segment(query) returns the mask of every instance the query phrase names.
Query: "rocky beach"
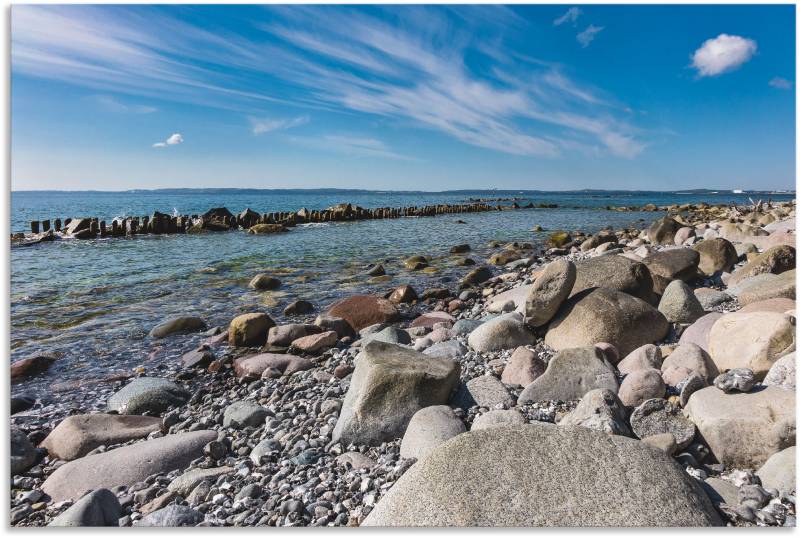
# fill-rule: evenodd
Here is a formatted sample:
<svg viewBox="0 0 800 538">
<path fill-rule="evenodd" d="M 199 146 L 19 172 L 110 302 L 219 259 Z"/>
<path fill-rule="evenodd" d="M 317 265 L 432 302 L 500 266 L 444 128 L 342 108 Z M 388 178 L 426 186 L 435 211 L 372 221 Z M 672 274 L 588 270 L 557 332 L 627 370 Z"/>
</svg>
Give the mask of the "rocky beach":
<svg viewBox="0 0 800 538">
<path fill-rule="evenodd" d="M 150 326 L 137 355 L 167 354 L 170 359 L 54 384 L 49 395 L 25 392 L 26 383 L 38 380 L 61 358 L 42 350 L 11 364 L 11 525 L 25 526 L 558 526 L 795 526 L 795 393 L 796 301 L 795 201 L 730 205 L 688 204 L 637 208 L 654 217 L 638 224 L 586 233 L 575 229 L 542 229 L 530 212 L 528 228 L 543 240 L 449 244 L 443 257 L 424 252 L 391 261 L 377 259 L 359 266 L 357 275 L 374 289 L 326 301 L 312 291 L 275 310 L 275 304 L 223 313 L 166 316 Z M 236 275 L 247 283 L 242 293 L 270 295 L 285 287 L 286 275 L 278 270 Z M 425 288 L 417 277 L 446 267 L 456 277 Z M 277 222 L 250 216 L 250 226 L 284 226 Z M 458 220 L 449 210 L 435 219 Z M 74 231 L 95 230 L 91 220 Z"/>
</svg>

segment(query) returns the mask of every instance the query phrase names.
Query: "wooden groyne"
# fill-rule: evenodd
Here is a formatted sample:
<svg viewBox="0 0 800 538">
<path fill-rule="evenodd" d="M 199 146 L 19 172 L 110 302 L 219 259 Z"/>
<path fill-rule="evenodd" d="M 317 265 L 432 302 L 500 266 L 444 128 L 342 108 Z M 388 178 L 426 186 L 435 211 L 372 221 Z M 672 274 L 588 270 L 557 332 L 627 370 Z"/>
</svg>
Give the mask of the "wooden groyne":
<svg viewBox="0 0 800 538">
<path fill-rule="evenodd" d="M 159 235 L 166 234 L 202 233 L 240 229 L 248 230 L 252 233 L 271 233 L 301 224 L 352 221 L 409 217 L 431 217 L 443 215 L 507 210 L 536 207 L 532 203 L 522 206 L 516 203 L 506 206 L 481 202 L 457 204 L 443 204 L 394 208 L 389 207 L 375 208 L 364 208 L 350 204 L 341 204 L 322 210 L 311 210 L 304 208 L 294 212 L 279 212 L 259 213 L 248 208 L 235 216 L 225 207 L 211 209 L 202 215 L 169 215 L 158 212 L 148 216 L 119 218 L 109 222 L 92 217 L 72 218 L 57 218 L 30 222 L 30 235 L 14 234 L 12 238 L 29 244 L 54 239 L 59 236 L 81 239 L 90 239 L 100 237 L 122 237 L 149 234 Z"/>
</svg>

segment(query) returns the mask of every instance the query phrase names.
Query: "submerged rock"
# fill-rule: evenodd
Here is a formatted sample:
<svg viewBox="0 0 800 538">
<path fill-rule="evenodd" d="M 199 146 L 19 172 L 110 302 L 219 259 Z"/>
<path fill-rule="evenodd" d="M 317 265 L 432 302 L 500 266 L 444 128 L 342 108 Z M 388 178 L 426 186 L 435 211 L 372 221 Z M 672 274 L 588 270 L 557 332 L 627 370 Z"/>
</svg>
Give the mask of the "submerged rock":
<svg viewBox="0 0 800 538">
<path fill-rule="evenodd" d="M 179 334 L 202 331 L 207 329 L 207 326 L 203 319 L 195 316 L 184 316 L 169 319 L 156 326 L 150 331 L 149 336 L 153 338 L 160 339 L 175 334 Z"/>
<path fill-rule="evenodd" d="M 167 410 L 171 407 L 176 407 L 185 403 L 189 398 L 190 394 L 183 388 L 175 383 L 163 378 L 141 377 L 133 380 L 127 385 L 114 394 L 108 399 L 107 406 L 110 411 L 114 411 L 120 414 L 137 415 L 148 413 L 159 414 Z"/>
</svg>

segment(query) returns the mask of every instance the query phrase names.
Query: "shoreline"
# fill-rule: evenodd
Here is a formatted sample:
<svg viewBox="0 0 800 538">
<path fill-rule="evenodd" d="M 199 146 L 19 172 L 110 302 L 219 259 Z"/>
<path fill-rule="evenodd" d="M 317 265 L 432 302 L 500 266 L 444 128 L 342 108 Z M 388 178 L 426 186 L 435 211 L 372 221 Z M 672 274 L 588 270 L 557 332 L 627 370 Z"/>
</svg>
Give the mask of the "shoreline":
<svg viewBox="0 0 800 538">
<path fill-rule="evenodd" d="M 366 340 L 388 341 L 420 352 L 435 349 L 458 362 L 458 392 L 438 403 L 452 406 L 455 419 L 464 430 L 473 428 L 476 419 L 493 411 L 519 412 L 524 422 L 558 423 L 579 407 L 578 400 L 543 399 L 523 404 L 519 400 L 530 384 L 545 375 L 553 357 L 574 346 L 551 345 L 559 339 L 548 335 L 553 316 L 536 329 L 513 318 L 548 265 L 560 260 L 578 265 L 588 260 L 623 258 L 648 270 L 651 295 L 658 286 L 664 295 L 669 282 L 687 280 L 692 287 L 722 292 L 730 278 L 739 279 L 733 267 L 696 279 L 699 259 L 689 274 L 675 259 L 648 266 L 648 258 L 674 249 L 665 249 L 664 240 L 682 233 L 683 240 L 671 246 L 688 249 L 727 234 L 738 245 L 749 243 L 763 253 L 794 240 L 784 229 L 760 236 L 771 220 L 781 222 L 772 212 L 793 220 L 794 203 L 752 212 L 728 206 L 686 207 L 681 222 L 658 219 L 661 224 L 644 231 L 620 230 L 587 236 L 567 231 L 551 233 L 549 249 L 540 256 L 531 244 L 497 245 L 495 269 L 465 268 L 470 276 L 456 289 L 413 291 L 399 286 L 391 296 L 338 307 L 345 324 L 325 316 L 318 306 L 296 305 L 295 326 L 283 325 L 271 344 L 268 340 L 269 323 L 264 318 L 241 320 L 245 336 L 253 330 L 267 342 L 241 341 L 225 343 L 223 328 L 211 328 L 206 346 L 183 355 L 184 364 L 133 373 L 138 376 L 167 378 L 186 393 L 175 402 L 176 409 L 149 410 L 161 419 L 156 432 L 145 436 L 154 439 L 213 429 L 221 439 L 202 444 L 189 464 L 154 473 L 122 488 L 113 488 L 123 526 L 161 512 L 170 505 L 190 506 L 181 517 L 211 525 L 359 525 L 414 462 L 402 456 L 403 435 L 372 444 L 358 441 L 353 448 L 333 439 L 349 389 L 353 391 L 353 368 Z M 67 509 L 63 502 L 43 502 L 35 493 L 56 469 L 39 448 L 34 468 L 15 478 L 12 488 L 12 525 L 44 525 Z M 758 509 L 721 508 L 718 515 L 738 525 L 749 524 L 748 516 L 764 524 L 784 524 L 794 513 L 794 502 L 778 492 Z M 703 463 L 701 446 L 674 455 L 689 468 L 690 480 L 718 477 L 740 489 L 753 480 Z M 42 442 L 66 413 L 56 407 L 37 418 L 37 408 L 11 418 L 34 444 Z M 598 360 L 608 362 L 620 396 L 633 370 L 624 378 L 616 368 L 640 347 L 623 340 L 604 349 Z M 496 314 L 509 321 L 512 339 L 484 346 L 473 335 L 477 322 L 486 323 Z M 698 322 L 671 321 L 669 330 L 647 344 L 659 343 L 659 356 L 670 357 L 686 328 Z M 227 468 L 231 469 L 182 489 L 170 485 L 187 468 Z M 124 380 L 95 385 L 85 412 L 103 410 L 106 400 L 126 384 Z M 636 295 L 653 310 L 662 303 L 638 288 L 640 281 L 614 282 L 620 271 L 602 275 L 602 281 Z M 514 384 L 501 381 L 515 355 L 525 356 L 530 383 Z M 272 357 L 260 372 L 240 377 L 242 359 L 265 353 L 291 359 L 288 364 Z M 261 418 L 247 425 L 226 419 L 231 402 L 248 401 L 245 423 L 254 414 Z M 732 296 L 705 311 L 738 311 L 741 304 Z M 469 391 L 468 383 L 483 377 L 493 378 L 491 389 Z M 680 399 L 682 393 L 664 379 L 661 399 Z M 783 265 L 767 264 L 761 273 L 781 274 L 790 270 L 785 259 Z M 604 422 L 621 429 L 635 429 L 627 416 Z M 264 444 L 264 460 L 253 461 L 252 452 Z M 752 251 L 736 258 L 738 269 L 748 266 L 745 260 Z M 429 263 L 422 256 L 406 262 L 423 266 Z M 581 339 L 581 333 L 562 336 L 571 342 Z M 356 465 L 342 464 L 342 454 L 352 452 L 348 460 Z M 123 445 L 151 442 L 140 437 Z M 741 226 L 725 221 L 726 217 L 743 221 Z M 763 516 L 766 503 L 777 507 Z M 104 453 L 117 443 L 93 451 Z M 564 296 L 554 308 L 560 312 Z"/>
</svg>

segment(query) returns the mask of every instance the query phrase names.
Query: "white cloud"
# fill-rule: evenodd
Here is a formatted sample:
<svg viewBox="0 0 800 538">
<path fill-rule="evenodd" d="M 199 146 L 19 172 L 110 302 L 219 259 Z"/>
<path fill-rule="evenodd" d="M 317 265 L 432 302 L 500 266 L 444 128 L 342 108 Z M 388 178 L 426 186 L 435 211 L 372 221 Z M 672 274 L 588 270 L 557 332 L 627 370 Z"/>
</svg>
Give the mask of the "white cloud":
<svg viewBox="0 0 800 538">
<path fill-rule="evenodd" d="M 310 117 L 306 116 L 300 116 L 295 118 L 285 119 L 280 119 L 260 118 L 250 117 L 249 120 L 251 124 L 252 131 L 254 135 L 258 135 L 278 130 L 284 130 L 289 129 L 308 123 Z"/>
<path fill-rule="evenodd" d="M 735 35 L 721 34 L 715 38 L 706 40 L 694 53 L 692 57 L 692 65 L 698 72 L 699 76 L 716 76 L 734 70 L 752 58 L 758 47 L 754 40 Z"/>
<path fill-rule="evenodd" d="M 155 143 L 151 146 L 154 148 L 164 148 L 168 146 L 181 144 L 184 140 L 182 135 L 179 133 L 174 133 L 164 141 Z"/>
<path fill-rule="evenodd" d="M 116 98 L 108 95 L 98 95 L 94 98 L 101 107 L 108 111 L 118 113 L 145 114 L 149 114 L 157 111 L 157 108 L 152 106 L 137 104 L 127 104 L 122 102 Z"/>
<path fill-rule="evenodd" d="M 571 7 L 560 17 L 553 21 L 553 25 L 558 26 L 566 22 L 570 22 L 574 25 L 577 19 L 583 12 L 577 7 Z"/>
<path fill-rule="evenodd" d="M 604 27 L 595 26 L 591 23 L 584 31 L 577 34 L 576 38 L 579 43 L 585 48 L 595 39 L 596 35 L 604 29 Z"/>
<path fill-rule="evenodd" d="M 166 144 L 163 142 L 157 142 L 152 145 L 153 148 L 161 148 L 166 147 Z"/>
<path fill-rule="evenodd" d="M 418 159 L 392 151 L 383 141 L 365 136 L 334 134 L 329 134 L 319 137 L 293 137 L 290 141 L 307 146 L 357 157 L 369 157 L 408 161 L 418 161 Z"/>
<path fill-rule="evenodd" d="M 781 77 L 776 76 L 772 78 L 769 82 L 769 86 L 779 89 L 786 90 L 791 90 L 794 84 L 790 81 Z"/>
</svg>

